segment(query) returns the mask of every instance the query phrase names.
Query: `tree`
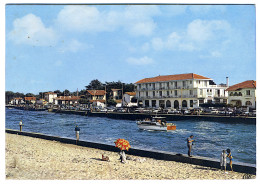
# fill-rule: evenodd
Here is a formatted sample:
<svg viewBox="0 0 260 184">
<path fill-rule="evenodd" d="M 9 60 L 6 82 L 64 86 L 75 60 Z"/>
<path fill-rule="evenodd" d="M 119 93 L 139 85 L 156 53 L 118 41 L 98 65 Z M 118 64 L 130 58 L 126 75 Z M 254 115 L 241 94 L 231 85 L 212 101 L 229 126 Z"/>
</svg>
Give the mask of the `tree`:
<svg viewBox="0 0 260 184">
<path fill-rule="evenodd" d="M 64 96 L 70 96 L 71 94 L 69 90 L 65 89 L 63 92 Z"/>
<path fill-rule="evenodd" d="M 117 104 L 116 101 L 112 100 L 114 99 L 111 99 L 107 100 L 107 105 L 110 106 L 110 105 L 115 106 Z"/>
<path fill-rule="evenodd" d="M 82 98 L 81 98 L 77 101 L 81 104 L 88 104 L 89 102 L 89 100 Z"/>
<path fill-rule="evenodd" d="M 11 91 L 6 91 L 5 94 L 5 103 L 7 104 L 15 97 L 15 93 Z"/>
<path fill-rule="evenodd" d="M 62 92 L 60 90 L 56 90 L 53 92 L 57 94 L 57 96 L 62 96 Z"/>
<path fill-rule="evenodd" d="M 88 86 L 85 86 L 87 90 L 104 90 L 104 88 L 105 88 L 103 83 L 102 83 L 97 79 L 95 79 L 91 81 Z"/>
<path fill-rule="evenodd" d="M 28 93 L 24 96 L 29 97 L 33 97 L 36 96 L 32 93 Z"/>
</svg>

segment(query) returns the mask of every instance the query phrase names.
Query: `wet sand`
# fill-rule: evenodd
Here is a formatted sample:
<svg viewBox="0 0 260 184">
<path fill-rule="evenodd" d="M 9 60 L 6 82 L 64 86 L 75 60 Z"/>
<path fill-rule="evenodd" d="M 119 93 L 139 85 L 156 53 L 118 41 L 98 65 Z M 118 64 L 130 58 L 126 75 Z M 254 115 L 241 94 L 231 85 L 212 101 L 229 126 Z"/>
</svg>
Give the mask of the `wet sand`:
<svg viewBox="0 0 260 184">
<path fill-rule="evenodd" d="M 180 180 L 195 179 L 197 180 L 212 179 L 224 180 L 229 179 L 243 179 L 244 173 L 232 172 L 225 173 L 219 169 L 212 168 L 171 161 L 165 161 L 148 158 L 129 155 L 131 160 L 127 160 L 126 164 L 121 163 L 119 159 L 119 153 L 84 147 L 46 140 L 6 133 L 6 145 L 5 149 L 6 153 L 5 157 L 6 175 L 6 179 L 25 180 L 108 180 L 169 180 L 176 179 Z M 101 161 L 102 154 L 109 157 L 109 161 Z M 254 179 L 256 175 L 249 175 Z"/>
</svg>

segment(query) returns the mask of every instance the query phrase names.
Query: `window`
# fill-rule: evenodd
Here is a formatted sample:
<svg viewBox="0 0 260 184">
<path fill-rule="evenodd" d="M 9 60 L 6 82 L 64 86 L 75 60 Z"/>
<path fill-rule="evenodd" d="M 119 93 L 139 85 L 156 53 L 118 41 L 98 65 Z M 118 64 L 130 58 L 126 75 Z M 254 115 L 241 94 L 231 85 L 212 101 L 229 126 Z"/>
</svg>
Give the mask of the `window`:
<svg viewBox="0 0 260 184">
<path fill-rule="evenodd" d="M 203 91 L 204 90 L 200 89 L 200 95 L 202 95 Z"/>
<path fill-rule="evenodd" d="M 190 107 L 193 107 L 193 100 L 190 100 Z"/>
<path fill-rule="evenodd" d="M 176 97 L 177 95 L 177 90 L 174 90 L 174 93 Z"/>
<path fill-rule="evenodd" d="M 246 106 L 252 106 L 252 103 L 250 101 L 246 101 Z"/>
<path fill-rule="evenodd" d="M 146 92 L 146 96 L 148 97 L 148 92 Z"/>
<path fill-rule="evenodd" d="M 190 90 L 190 95 L 193 95 L 193 90 Z"/>
<path fill-rule="evenodd" d="M 153 96 L 155 96 L 155 91 L 153 91 Z"/>
<path fill-rule="evenodd" d="M 192 81 L 190 81 L 190 84 L 192 84 Z"/>
<path fill-rule="evenodd" d="M 250 95 L 250 90 L 246 90 L 246 95 Z"/>
<path fill-rule="evenodd" d="M 162 96 L 162 91 L 159 91 L 159 96 Z"/>
<path fill-rule="evenodd" d="M 167 91 L 167 96 L 169 96 L 169 91 Z"/>
<path fill-rule="evenodd" d="M 152 100 L 152 107 L 156 107 L 156 100 Z"/>
</svg>

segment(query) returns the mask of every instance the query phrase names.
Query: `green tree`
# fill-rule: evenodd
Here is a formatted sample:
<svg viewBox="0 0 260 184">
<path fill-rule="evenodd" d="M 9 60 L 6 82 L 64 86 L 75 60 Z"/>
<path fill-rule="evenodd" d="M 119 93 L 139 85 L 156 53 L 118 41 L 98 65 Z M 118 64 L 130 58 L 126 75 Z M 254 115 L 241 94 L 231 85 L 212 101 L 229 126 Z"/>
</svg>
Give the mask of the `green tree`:
<svg viewBox="0 0 260 184">
<path fill-rule="evenodd" d="M 102 83 L 97 79 L 95 79 L 91 81 L 88 86 L 85 86 L 87 90 L 104 90 L 104 88 L 105 88 L 103 83 Z"/>
<path fill-rule="evenodd" d="M 6 91 L 5 94 L 5 103 L 7 104 L 15 97 L 15 93 L 11 91 Z"/>
<path fill-rule="evenodd" d="M 107 100 L 107 105 L 110 106 L 115 106 L 117 104 L 115 100 L 111 99 Z"/>
<path fill-rule="evenodd" d="M 81 104 L 88 104 L 89 102 L 90 101 L 84 98 L 81 98 L 77 101 Z"/>
<path fill-rule="evenodd" d="M 70 96 L 71 94 L 69 90 L 65 89 L 63 92 L 63 95 L 66 96 Z"/>
<path fill-rule="evenodd" d="M 28 93 L 24 96 L 29 97 L 33 97 L 36 96 L 32 93 Z"/>
<path fill-rule="evenodd" d="M 56 90 L 53 92 L 57 94 L 57 96 L 62 96 L 62 92 L 60 90 Z"/>
</svg>

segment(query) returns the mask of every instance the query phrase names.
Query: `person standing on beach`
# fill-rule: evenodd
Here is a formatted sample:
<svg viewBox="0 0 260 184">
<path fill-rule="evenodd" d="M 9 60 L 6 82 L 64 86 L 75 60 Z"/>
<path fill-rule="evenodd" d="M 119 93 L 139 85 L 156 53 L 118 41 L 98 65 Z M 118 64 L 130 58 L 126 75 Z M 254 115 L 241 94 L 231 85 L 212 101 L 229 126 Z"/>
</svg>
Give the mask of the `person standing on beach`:
<svg viewBox="0 0 260 184">
<path fill-rule="evenodd" d="M 224 168 L 225 173 L 226 171 L 226 159 L 227 157 L 226 150 L 223 150 L 221 154 L 220 162 L 221 170 Z"/>
<path fill-rule="evenodd" d="M 232 172 L 233 171 L 232 164 L 232 162 L 233 158 L 231 154 L 231 150 L 229 149 L 227 149 L 227 156 L 230 160 L 230 164 L 229 162 L 230 166 Z"/>
<path fill-rule="evenodd" d="M 76 135 L 76 145 L 79 140 L 79 134 L 80 128 L 76 125 L 75 129 Z"/>
<path fill-rule="evenodd" d="M 20 132 L 22 132 L 22 125 L 23 127 L 22 119 L 19 123 L 20 128 Z"/>
<path fill-rule="evenodd" d="M 188 156 L 191 157 L 191 153 L 192 145 L 194 140 L 193 139 L 194 136 L 192 134 L 191 136 L 187 138 L 188 154 Z"/>
</svg>

